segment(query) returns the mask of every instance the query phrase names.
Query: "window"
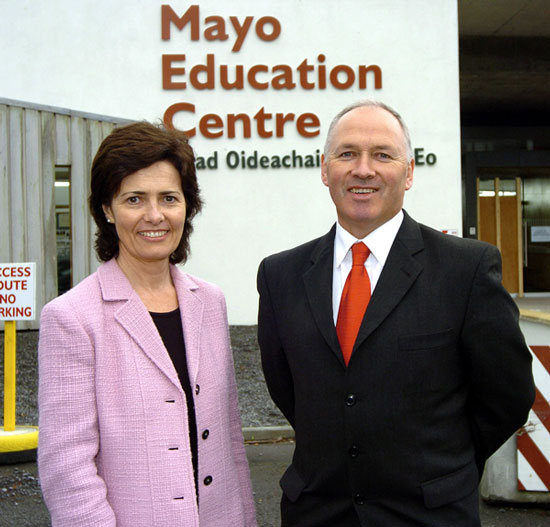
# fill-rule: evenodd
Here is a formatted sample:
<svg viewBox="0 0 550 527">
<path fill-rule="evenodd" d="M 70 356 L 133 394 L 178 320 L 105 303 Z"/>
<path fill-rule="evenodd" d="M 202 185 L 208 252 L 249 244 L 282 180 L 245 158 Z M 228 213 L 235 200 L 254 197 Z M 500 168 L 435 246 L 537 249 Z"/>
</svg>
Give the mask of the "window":
<svg viewBox="0 0 550 527">
<path fill-rule="evenodd" d="M 70 289 L 72 283 L 71 270 L 71 219 L 70 196 L 70 167 L 64 166 L 55 166 L 55 198 L 56 232 L 57 264 L 57 272 L 58 294 L 62 294 Z"/>
</svg>

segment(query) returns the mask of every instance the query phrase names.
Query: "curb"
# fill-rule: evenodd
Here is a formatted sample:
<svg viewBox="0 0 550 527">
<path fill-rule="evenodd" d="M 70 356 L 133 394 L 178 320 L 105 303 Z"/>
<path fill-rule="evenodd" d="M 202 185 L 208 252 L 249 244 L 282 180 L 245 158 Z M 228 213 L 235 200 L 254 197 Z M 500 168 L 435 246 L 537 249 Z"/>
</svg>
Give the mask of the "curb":
<svg viewBox="0 0 550 527">
<path fill-rule="evenodd" d="M 550 313 L 535 310 L 525 309 L 520 309 L 520 318 L 532 321 L 539 322 L 543 324 L 550 324 Z"/>
<path fill-rule="evenodd" d="M 244 439 L 246 442 L 265 441 L 278 441 L 294 439 L 295 435 L 294 430 L 291 426 L 287 425 L 285 426 L 275 426 L 253 427 L 244 427 L 242 430 Z"/>
</svg>

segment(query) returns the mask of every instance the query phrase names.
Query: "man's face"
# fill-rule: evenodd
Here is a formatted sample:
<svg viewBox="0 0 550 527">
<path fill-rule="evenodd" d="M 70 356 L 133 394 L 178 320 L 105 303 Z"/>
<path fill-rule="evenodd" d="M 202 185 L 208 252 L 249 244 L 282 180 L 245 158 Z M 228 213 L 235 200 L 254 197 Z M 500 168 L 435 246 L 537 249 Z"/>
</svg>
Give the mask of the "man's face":
<svg viewBox="0 0 550 527">
<path fill-rule="evenodd" d="M 327 151 L 327 157 L 322 156 L 322 181 L 329 189 L 331 197 L 336 207 L 339 221 L 343 228 L 358 238 L 362 238 L 389 220 L 402 208 L 405 191 L 411 188 L 413 180 L 414 160 L 408 161 L 406 141 L 399 122 L 390 112 L 378 107 L 359 107 L 345 114 L 336 124 Z"/>
</svg>

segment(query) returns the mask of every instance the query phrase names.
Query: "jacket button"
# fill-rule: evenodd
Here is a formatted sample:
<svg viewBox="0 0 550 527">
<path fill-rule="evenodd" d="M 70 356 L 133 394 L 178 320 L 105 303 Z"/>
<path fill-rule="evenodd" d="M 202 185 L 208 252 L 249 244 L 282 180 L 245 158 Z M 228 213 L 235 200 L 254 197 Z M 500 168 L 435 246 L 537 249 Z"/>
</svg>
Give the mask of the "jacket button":
<svg viewBox="0 0 550 527">
<path fill-rule="evenodd" d="M 355 458 L 359 456 L 360 450 L 358 446 L 354 445 L 352 445 L 349 450 L 349 455 L 353 458 Z"/>
<path fill-rule="evenodd" d="M 365 503 L 365 498 L 363 495 L 359 494 L 355 494 L 353 498 L 354 502 L 358 505 L 364 505 Z"/>
<path fill-rule="evenodd" d="M 213 480 L 212 476 L 207 476 L 204 480 L 204 485 L 206 485 L 207 486 L 211 484 Z"/>
<path fill-rule="evenodd" d="M 205 440 L 209 437 L 209 430 L 207 429 L 203 431 L 202 435 L 202 439 Z"/>
<path fill-rule="evenodd" d="M 195 387 L 195 393 L 197 396 L 200 392 L 200 385 L 197 384 Z"/>
<path fill-rule="evenodd" d="M 348 394 L 345 401 L 347 406 L 353 406 L 356 402 L 356 398 L 355 394 Z"/>
</svg>

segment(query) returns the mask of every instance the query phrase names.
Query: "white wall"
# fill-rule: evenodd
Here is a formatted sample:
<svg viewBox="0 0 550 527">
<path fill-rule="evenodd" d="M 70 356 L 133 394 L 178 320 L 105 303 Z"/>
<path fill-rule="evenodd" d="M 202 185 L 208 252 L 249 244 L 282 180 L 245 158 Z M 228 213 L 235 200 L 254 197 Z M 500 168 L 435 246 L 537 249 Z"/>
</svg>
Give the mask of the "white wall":
<svg viewBox="0 0 550 527">
<path fill-rule="evenodd" d="M 256 269 L 263 256 L 293 246 L 325 233 L 335 219 L 335 212 L 318 169 L 228 169 L 224 161 L 227 151 L 258 151 L 260 155 L 286 155 L 294 149 L 303 156 L 322 149 L 327 126 L 336 111 L 360 98 L 375 98 L 391 104 L 403 115 L 411 130 L 413 145 L 437 154 L 437 163 L 416 168 L 414 188 L 407 194 L 405 207 L 415 218 L 436 228 L 461 230 L 461 198 L 457 11 L 456 1 L 410 0 L 341 0 L 334 2 L 315 0 L 237 0 L 223 3 L 213 0 L 200 0 L 201 37 L 192 43 L 188 26 L 181 32 L 172 26 L 170 41 L 161 41 L 161 4 L 169 4 L 181 17 L 191 4 L 183 1 L 123 0 L 55 0 L 0 0 L 3 28 L 0 38 L 1 97 L 131 119 L 157 120 L 175 102 L 191 102 L 197 106 L 196 115 L 175 121 L 179 127 L 193 126 L 203 114 L 255 113 L 263 106 L 266 112 L 315 113 L 323 124 L 319 137 L 304 139 L 289 125 L 282 138 L 262 139 L 253 131 L 252 138 L 210 139 L 197 136 L 191 141 L 199 157 L 218 152 L 219 169 L 198 172 L 206 206 L 195 222 L 191 257 L 186 270 L 219 284 L 226 293 L 232 324 L 254 324 L 257 300 L 255 284 Z M 330 86 L 326 89 L 258 90 L 248 87 L 243 90 L 162 90 L 161 54 L 186 54 L 185 68 L 204 63 L 208 53 L 213 53 L 217 64 L 269 65 L 287 64 L 295 68 L 305 59 L 316 67 L 318 54 L 325 54 L 327 70 L 342 63 L 357 70 L 357 66 L 376 64 L 382 69 L 382 89 L 375 88 L 338 90 Z M 278 39 L 265 43 L 253 32 L 254 23 L 263 16 L 275 16 L 283 27 Z M 228 40 L 206 41 L 204 17 L 215 15 L 225 18 Z M 231 52 L 236 35 L 228 18 L 233 14 L 242 22 L 247 15 L 255 18 L 240 52 Z M 270 80 L 272 75 L 259 75 L 259 80 Z"/>
</svg>

